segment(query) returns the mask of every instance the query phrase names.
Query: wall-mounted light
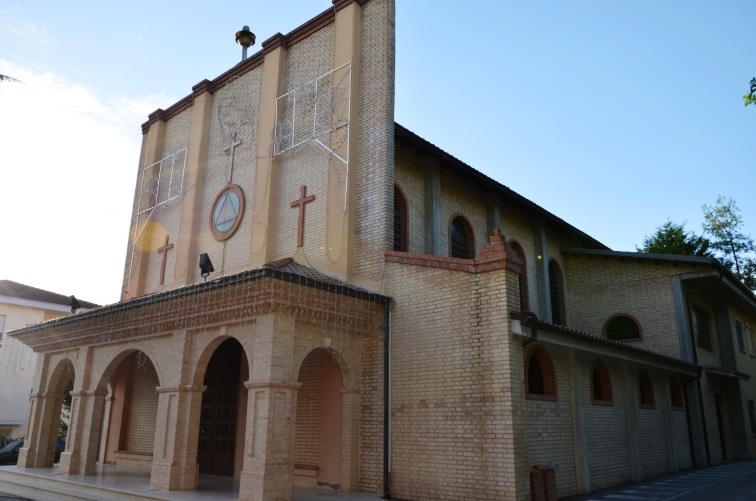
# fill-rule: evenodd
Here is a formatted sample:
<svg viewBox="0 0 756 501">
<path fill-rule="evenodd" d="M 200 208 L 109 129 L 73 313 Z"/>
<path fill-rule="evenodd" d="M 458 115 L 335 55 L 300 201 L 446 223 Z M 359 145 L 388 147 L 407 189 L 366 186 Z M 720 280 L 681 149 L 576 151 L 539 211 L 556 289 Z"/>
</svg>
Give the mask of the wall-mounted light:
<svg viewBox="0 0 756 501">
<path fill-rule="evenodd" d="M 201 272 L 202 277 L 206 280 L 209 274 L 215 271 L 211 261 L 207 253 L 204 253 L 199 256 L 199 265 Z"/>
</svg>

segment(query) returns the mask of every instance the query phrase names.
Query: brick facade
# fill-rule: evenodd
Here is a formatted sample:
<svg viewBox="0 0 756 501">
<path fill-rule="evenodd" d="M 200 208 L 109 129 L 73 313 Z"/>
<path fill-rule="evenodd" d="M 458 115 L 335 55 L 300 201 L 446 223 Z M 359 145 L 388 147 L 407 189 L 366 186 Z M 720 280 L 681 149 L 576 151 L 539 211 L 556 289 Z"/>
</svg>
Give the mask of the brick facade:
<svg viewBox="0 0 756 501">
<path fill-rule="evenodd" d="M 63 386 L 73 377 L 72 425 L 60 468 L 61 474 L 93 474 L 97 461 L 149 464 L 152 489 L 192 490 L 208 467 L 199 444 L 207 430 L 208 368 L 223 342 L 233 338 L 239 347 L 239 386 L 231 398 L 233 419 L 217 428 L 232 435 L 234 449 L 228 474 L 240 479 L 240 499 L 289 500 L 293 484 L 379 493 L 406 500 L 528 500 L 531 471 L 554 479 L 557 496 L 582 493 L 696 465 L 750 457 L 756 450 L 747 401 L 756 399 L 756 341 L 740 352 L 734 324 L 756 328 L 756 299 L 711 259 L 615 253 L 578 229 L 393 122 L 395 5 L 392 0 L 335 0 L 333 7 L 289 34 L 270 37 L 259 52 L 212 81 L 201 81 L 185 99 L 151 115 L 145 124 L 121 302 L 94 311 L 17 330 L 13 335 L 41 353 L 29 415 L 29 435 L 20 457 L 22 467 L 49 466 L 52 460 L 52 428 L 60 411 Z M 230 187 L 242 194 L 231 234 L 211 229 L 222 193 Z M 407 252 L 393 251 L 393 193 L 396 185 L 407 198 Z M 459 215 L 470 224 L 473 258 L 451 257 L 450 222 Z M 607 338 L 607 322 L 620 314 L 638 323 L 639 339 L 621 341 Z M 711 349 L 700 347 L 692 318 L 694 306 L 710 315 Z M 215 268 L 204 277 L 196 262 L 206 252 Z M 670 381 L 678 382 L 684 404 L 674 405 Z M 301 210 L 292 204 L 305 190 L 313 199 Z M 169 173 L 182 171 L 182 184 L 175 186 Z M 315 103 L 330 113 L 319 123 Z"/>
</svg>

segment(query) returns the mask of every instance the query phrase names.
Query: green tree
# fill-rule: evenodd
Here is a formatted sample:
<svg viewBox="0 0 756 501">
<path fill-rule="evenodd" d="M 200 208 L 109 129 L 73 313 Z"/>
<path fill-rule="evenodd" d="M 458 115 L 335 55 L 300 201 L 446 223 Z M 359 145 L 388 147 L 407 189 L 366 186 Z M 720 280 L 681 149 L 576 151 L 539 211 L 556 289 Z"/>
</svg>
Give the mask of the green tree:
<svg viewBox="0 0 756 501">
<path fill-rule="evenodd" d="M 756 76 L 750 82 L 750 93 L 743 95 L 744 105 L 747 106 L 756 104 Z"/>
<path fill-rule="evenodd" d="M 711 247 L 718 253 L 716 257 L 745 284 L 752 289 L 756 289 L 756 261 L 753 254 L 756 249 L 753 240 L 750 236 L 743 233 L 743 221 L 736 203 L 733 199 L 719 195 L 714 206 L 703 205 L 704 219 L 703 227 L 705 234 L 711 235 Z"/>
<path fill-rule="evenodd" d="M 710 244 L 709 240 L 702 236 L 696 235 L 694 232 L 685 230 L 686 221 L 680 224 L 667 220 L 664 224 L 657 228 L 653 234 L 645 237 L 641 248 L 636 247 L 637 251 L 647 253 L 699 256 L 714 256 L 710 250 Z"/>
</svg>

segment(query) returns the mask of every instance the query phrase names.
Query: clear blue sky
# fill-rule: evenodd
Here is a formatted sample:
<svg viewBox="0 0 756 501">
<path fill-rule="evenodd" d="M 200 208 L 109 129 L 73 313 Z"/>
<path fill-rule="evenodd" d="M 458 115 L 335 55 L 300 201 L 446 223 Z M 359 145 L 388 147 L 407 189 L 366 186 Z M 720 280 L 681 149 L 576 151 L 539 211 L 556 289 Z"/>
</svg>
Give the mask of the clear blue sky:
<svg viewBox="0 0 756 501">
<path fill-rule="evenodd" d="M 500 1 L 398 0 L 397 11 L 396 121 L 615 249 L 631 251 L 669 217 L 700 234 L 703 204 L 713 204 L 720 193 L 737 200 L 749 234 L 756 236 L 755 152 L 756 108 L 744 108 L 741 98 L 756 72 L 752 1 Z M 165 108 L 191 92 L 192 84 L 218 76 L 241 59 L 233 34 L 246 23 L 261 42 L 277 32 L 286 33 L 331 6 L 330 0 L 229 1 L 218 5 L 194 1 L 127 2 L 0 0 L 0 73 L 18 76 L 23 84 L 0 84 L 0 212 L 3 224 L 0 276 L 101 303 L 117 301 L 123 268 L 141 132 L 139 125 L 158 107 Z"/>
</svg>

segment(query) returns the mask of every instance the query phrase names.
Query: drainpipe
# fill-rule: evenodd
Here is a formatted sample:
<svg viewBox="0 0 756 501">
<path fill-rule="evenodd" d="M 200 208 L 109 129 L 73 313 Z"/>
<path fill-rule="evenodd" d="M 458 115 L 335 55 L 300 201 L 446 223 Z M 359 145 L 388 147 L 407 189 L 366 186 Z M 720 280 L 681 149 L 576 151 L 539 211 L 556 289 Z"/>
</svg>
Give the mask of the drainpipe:
<svg viewBox="0 0 756 501">
<path fill-rule="evenodd" d="M 383 468 L 384 472 L 383 485 L 384 499 L 390 499 L 390 467 L 391 469 L 390 456 L 391 410 L 390 390 L 391 376 L 390 338 L 391 330 L 391 310 L 392 302 L 390 298 L 385 304 L 384 311 L 384 412 L 384 424 L 383 435 L 384 433 Z"/>
</svg>

